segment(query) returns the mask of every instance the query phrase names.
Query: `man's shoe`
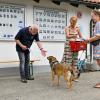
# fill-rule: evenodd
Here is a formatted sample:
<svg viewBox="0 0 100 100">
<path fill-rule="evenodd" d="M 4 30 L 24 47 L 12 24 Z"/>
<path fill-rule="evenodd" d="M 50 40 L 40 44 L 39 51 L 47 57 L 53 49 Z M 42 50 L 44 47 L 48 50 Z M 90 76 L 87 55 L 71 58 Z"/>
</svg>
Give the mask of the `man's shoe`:
<svg viewBox="0 0 100 100">
<path fill-rule="evenodd" d="M 27 77 L 29 78 L 25 78 L 28 80 L 34 80 L 34 77 Z"/>
<path fill-rule="evenodd" d="M 27 80 L 25 79 L 21 79 L 21 82 L 26 83 L 27 83 Z"/>
</svg>

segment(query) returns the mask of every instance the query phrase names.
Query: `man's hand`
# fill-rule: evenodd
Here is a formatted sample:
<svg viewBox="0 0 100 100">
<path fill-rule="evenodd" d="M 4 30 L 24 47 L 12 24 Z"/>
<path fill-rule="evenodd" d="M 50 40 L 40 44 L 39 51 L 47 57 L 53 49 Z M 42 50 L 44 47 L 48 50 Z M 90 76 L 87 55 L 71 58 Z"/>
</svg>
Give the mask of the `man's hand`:
<svg viewBox="0 0 100 100">
<path fill-rule="evenodd" d="M 21 47 L 23 50 L 27 50 L 28 49 L 27 46 L 23 45 Z"/>
<path fill-rule="evenodd" d="M 23 50 L 27 50 L 28 49 L 27 46 L 23 45 L 20 41 L 21 40 L 15 40 L 16 44 L 18 44 Z"/>
<path fill-rule="evenodd" d="M 45 58 L 46 54 L 46 52 L 48 52 L 42 49 L 41 50 L 42 57 L 43 55 Z"/>
</svg>

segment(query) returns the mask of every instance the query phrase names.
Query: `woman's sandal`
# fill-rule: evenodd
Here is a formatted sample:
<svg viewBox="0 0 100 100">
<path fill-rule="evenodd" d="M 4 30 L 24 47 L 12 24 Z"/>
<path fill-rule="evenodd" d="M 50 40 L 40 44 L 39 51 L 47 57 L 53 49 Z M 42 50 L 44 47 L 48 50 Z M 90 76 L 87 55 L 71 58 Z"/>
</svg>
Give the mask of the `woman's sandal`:
<svg viewBox="0 0 100 100">
<path fill-rule="evenodd" d="M 100 88 L 100 83 L 98 83 L 93 87 L 96 88 Z"/>
</svg>

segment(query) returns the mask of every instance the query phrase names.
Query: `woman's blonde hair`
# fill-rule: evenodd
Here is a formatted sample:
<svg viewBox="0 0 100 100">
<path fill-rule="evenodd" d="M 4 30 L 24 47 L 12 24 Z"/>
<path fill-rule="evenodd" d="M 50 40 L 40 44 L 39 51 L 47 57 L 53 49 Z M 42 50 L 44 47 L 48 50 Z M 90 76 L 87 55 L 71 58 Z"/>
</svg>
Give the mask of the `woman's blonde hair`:
<svg viewBox="0 0 100 100">
<path fill-rule="evenodd" d="M 70 19 L 70 26 L 74 26 L 77 22 L 77 17 L 76 16 L 72 16 Z"/>
<path fill-rule="evenodd" d="M 92 13 L 99 16 L 100 19 L 100 11 L 95 9 L 96 10 L 92 10 Z"/>
</svg>

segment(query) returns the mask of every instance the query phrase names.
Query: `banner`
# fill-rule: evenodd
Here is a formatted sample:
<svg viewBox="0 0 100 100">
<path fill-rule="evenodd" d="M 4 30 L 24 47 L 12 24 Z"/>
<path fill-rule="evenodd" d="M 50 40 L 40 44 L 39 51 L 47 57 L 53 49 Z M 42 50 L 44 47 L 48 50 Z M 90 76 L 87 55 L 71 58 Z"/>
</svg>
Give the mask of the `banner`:
<svg viewBox="0 0 100 100">
<path fill-rule="evenodd" d="M 33 10 L 33 15 L 34 23 L 39 25 L 40 29 L 39 30 L 39 36 L 41 41 L 65 41 L 65 34 L 64 29 L 66 25 L 67 21 L 67 12 L 65 11 L 56 10 L 52 9 L 44 8 L 40 8 L 34 7 Z"/>
<path fill-rule="evenodd" d="M 0 4 L 0 40 L 14 40 L 15 35 L 16 35 L 19 30 L 20 29 L 24 27 L 25 21 L 25 14 L 24 7 L 19 5 L 5 4 Z"/>
</svg>

